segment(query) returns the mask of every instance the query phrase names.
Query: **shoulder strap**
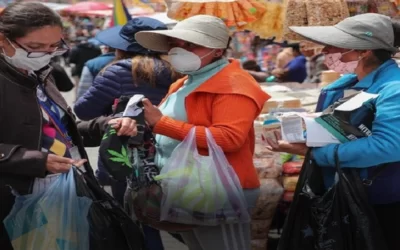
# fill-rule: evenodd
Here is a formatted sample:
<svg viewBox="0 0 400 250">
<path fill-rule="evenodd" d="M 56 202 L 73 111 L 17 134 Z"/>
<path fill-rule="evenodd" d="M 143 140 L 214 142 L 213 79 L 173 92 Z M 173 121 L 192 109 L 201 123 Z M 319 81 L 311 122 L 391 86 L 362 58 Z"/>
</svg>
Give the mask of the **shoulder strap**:
<svg viewBox="0 0 400 250">
<path fill-rule="evenodd" d="M 363 184 L 367 186 L 371 186 L 376 179 L 380 175 L 381 175 L 388 166 L 390 164 L 384 164 L 378 167 L 377 168 L 374 172 L 371 178 L 365 179 L 363 180 Z"/>
</svg>

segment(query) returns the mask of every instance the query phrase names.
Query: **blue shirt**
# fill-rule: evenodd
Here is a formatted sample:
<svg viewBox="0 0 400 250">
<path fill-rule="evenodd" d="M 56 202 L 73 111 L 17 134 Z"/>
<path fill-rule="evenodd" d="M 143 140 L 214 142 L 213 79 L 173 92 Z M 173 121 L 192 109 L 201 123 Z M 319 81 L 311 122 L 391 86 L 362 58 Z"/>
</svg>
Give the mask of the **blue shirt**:
<svg viewBox="0 0 400 250">
<path fill-rule="evenodd" d="M 185 101 L 186 97 L 203 83 L 222 70 L 226 66 L 230 63 L 228 60 L 224 58 L 206 66 L 199 70 L 194 73 L 190 74 L 188 79 L 180 89 L 174 93 L 171 94 L 159 107 L 163 115 L 170 117 L 176 120 L 183 121 L 187 122 L 187 115 L 185 107 Z M 156 141 L 156 152 L 155 162 L 158 167 L 162 168 L 170 157 L 173 151 L 180 142 L 169 137 L 162 135 L 156 135 L 155 139 Z"/>
<path fill-rule="evenodd" d="M 307 70 L 306 66 L 307 62 L 306 57 L 302 55 L 300 55 L 291 60 L 286 66 L 285 69 L 289 70 L 284 80 L 287 82 L 294 82 L 303 83 L 307 76 Z"/>
<path fill-rule="evenodd" d="M 345 89 L 349 89 L 362 90 L 369 93 L 379 94 L 374 101 L 374 105 L 376 109 L 375 118 L 372 127 L 372 134 L 371 136 L 348 142 L 339 145 L 339 158 L 341 167 L 362 168 L 361 175 L 364 178 L 372 175 L 373 171 L 369 173 L 368 169 L 386 163 L 392 163 L 374 182 L 369 191 L 371 202 L 377 204 L 386 204 L 400 201 L 400 135 L 399 131 L 400 125 L 400 69 L 394 60 L 390 60 L 358 82 L 356 75 L 347 75 L 323 89 L 321 95 L 316 111 L 321 111 L 342 97 Z M 313 149 L 313 156 L 318 165 L 322 167 L 327 167 L 324 171 L 325 182 L 329 186 L 333 184 L 335 172 L 333 168 L 335 166 L 334 155 L 334 144 L 323 147 Z"/>
</svg>

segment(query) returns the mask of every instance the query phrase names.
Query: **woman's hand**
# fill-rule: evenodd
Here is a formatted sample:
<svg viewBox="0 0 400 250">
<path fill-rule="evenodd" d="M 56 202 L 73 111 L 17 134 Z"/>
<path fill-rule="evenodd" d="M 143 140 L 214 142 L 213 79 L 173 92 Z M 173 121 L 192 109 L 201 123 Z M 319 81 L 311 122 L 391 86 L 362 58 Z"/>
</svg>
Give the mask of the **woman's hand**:
<svg viewBox="0 0 400 250">
<path fill-rule="evenodd" d="M 113 119 L 108 122 L 109 125 L 112 125 L 112 129 L 113 128 L 117 131 L 117 135 L 120 136 L 133 136 L 137 135 L 137 128 L 136 121 L 132 119 L 127 117 L 122 117 L 124 118 L 119 118 Z"/>
<path fill-rule="evenodd" d="M 267 149 L 274 152 L 283 152 L 292 154 L 305 156 L 310 148 L 304 143 L 289 143 L 285 141 L 282 140 L 280 132 L 276 131 L 274 133 L 276 140 L 273 140 L 269 138 L 266 138 L 266 140 L 269 145 L 268 147 L 267 145 Z"/>
<path fill-rule="evenodd" d="M 64 173 L 69 171 L 72 166 L 81 167 L 82 165 L 88 161 L 84 159 L 82 160 L 75 160 L 68 158 L 59 156 L 52 154 L 48 154 L 46 165 L 46 168 L 48 172 L 56 174 L 57 173 Z"/>
<path fill-rule="evenodd" d="M 154 127 L 162 117 L 163 115 L 161 111 L 155 106 L 151 103 L 149 99 L 145 98 L 144 100 L 143 98 L 144 111 L 145 119 L 148 124 L 150 127 Z"/>
</svg>

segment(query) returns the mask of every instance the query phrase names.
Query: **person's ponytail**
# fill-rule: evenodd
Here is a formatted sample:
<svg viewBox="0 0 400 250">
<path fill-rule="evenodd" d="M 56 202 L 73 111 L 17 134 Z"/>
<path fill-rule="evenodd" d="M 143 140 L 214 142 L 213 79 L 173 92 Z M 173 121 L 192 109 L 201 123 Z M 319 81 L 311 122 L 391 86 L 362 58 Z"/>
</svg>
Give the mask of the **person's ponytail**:
<svg viewBox="0 0 400 250">
<path fill-rule="evenodd" d="M 400 47 L 400 21 L 398 20 L 396 20 L 392 19 L 392 24 L 394 32 L 394 46 L 396 47 Z"/>
</svg>

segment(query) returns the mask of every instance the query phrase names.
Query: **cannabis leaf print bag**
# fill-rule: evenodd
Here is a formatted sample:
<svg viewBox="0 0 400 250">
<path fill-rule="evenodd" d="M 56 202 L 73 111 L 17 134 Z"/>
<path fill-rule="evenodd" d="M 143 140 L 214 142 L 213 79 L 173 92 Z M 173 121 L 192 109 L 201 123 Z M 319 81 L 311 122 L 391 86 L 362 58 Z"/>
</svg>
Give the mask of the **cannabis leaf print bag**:
<svg viewBox="0 0 400 250">
<path fill-rule="evenodd" d="M 115 179 L 119 181 L 126 181 L 127 177 L 132 173 L 132 167 L 130 158 L 128 154 L 128 143 L 129 137 L 117 136 L 116 130 L 109 125 L 103 137 L 100 147 L 99 151 L 100 157 L 106 169 L 111 176 Z"/>
<path fill-rule="evenodd" d="M 133 152 L 130 148 L 142 145 L 145 125 L 143 109 L 141 102 L 143 95 L 134 95 L 132 96 L 122 96 L 116 100 L 113 109 L 113 118 L 124 117 L 129 117 L 136 120 L 138 129 L 138 133 L 135 137 L 123 136 L 118 136 L 116 130 L 109 124 L 107 128 L 100 145 L 99 153 L 101 161 L 108 172 L 115 180 L 125 182 L 132 172 Z"/>
</svg>

